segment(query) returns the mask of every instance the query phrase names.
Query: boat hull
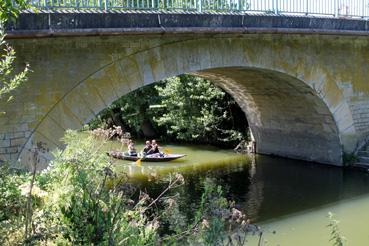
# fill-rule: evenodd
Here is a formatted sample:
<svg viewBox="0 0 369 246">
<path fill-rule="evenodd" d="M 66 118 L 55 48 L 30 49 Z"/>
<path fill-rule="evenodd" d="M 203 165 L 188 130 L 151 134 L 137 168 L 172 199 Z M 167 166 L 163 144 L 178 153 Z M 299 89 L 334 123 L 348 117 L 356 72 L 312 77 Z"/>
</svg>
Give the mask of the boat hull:
<svg viewBox="0 0 369 246">
<path fill-rule="evenodd" d="M 134 161 L 140 160 L 144 162 L 166 162 L 174 160 L 181 158 L 185 156 L 184 154 L 163 154 L 165 155 L 161 157 L 157 154 L 150 155 L 143 157 L 133 156 L 129 156 L 124 153 L 125 152 L 117 151 L 111 151 L 107 152 L 108 155 L 114 158 L 125 160 Z"/>
</svg>

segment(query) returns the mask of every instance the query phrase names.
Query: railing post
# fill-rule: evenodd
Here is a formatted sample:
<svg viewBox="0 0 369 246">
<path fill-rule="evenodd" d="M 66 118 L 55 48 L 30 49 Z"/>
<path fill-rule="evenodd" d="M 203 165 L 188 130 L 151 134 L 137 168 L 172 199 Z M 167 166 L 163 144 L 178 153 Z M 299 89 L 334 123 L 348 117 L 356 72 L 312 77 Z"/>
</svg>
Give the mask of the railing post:
<svg viewBox="0 0 369 246">
<path fill-rule="evenodd" d="M 105 12 L 106 11 L 108 11 L 108 0 L 105 0 L 104 3 Z"/>
<path fill-rule="evenodd" d="M 367 1 L 363 0 L 362 1 L 362 18 L 365 18 L 365 10 L 367 6 L 364 5 L 366 5 L 365 2 Z"/>
<path fill-rule="evenodd" d="M 47 1 L 49 0 L 44 0 L 44 8 L 47 9 L 48 7 L 48 2 Z"/>
<path fill-rule="evenodd" d="M 202 0 L 197 0 L 197 11 L 201 13 L 202 11 Z"/>
<path fill-rule="evenodd" d="M 308 15 L 309 13 L 309 0 L 306 0 L 306 7 L 305 5 L 306 8 L 305 15 Z"/>
<path fill-rule="evenodd" d="M 102 0 L 98 0 L 98 5 L 100 10 L 104 9 L 103 8 L 102 4 Z"/>
<path fill-rule="evenodd" d="M 273 0 L 274 6 L 274 14 L 278 15 L 278 11 L 279 13 L 278 8 L 278 0 Z"/>
<path fill-rule="evenodd" d="M 336 17 L 336 19 L 339 15 L 339 0 L 334 0 L 334 17 Z"/>
</svg>

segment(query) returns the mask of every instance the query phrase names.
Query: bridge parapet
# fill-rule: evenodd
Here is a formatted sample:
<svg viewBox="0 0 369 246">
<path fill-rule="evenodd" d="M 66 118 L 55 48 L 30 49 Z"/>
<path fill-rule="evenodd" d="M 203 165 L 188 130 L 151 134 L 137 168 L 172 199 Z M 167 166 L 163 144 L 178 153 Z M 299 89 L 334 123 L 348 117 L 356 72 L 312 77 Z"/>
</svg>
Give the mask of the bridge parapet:
<svg viewBox="0 0 369 246">
<path fill-rule="evenodd" d="M 366 18 L 369 17 L 369 7 L 367 2 L 363 0 L 326 0 L 322 1 L 300 0 L 153 0 L 147 1 L 133 0 L 71 0 L 67 1 L 53 0 L 30 0 L 30 5 L 35 8 L 42 9 L 82 9 L 119 10 L 155 10 L 166 11 L 170 10 L 181 11 L 204 12 L 208 11 L 219 12 L 232 12 L 255 13 L 306 15 L 342 17 Z"/>
<path fill-rule="evenodd" d="M 79 10 L 65 11 L 44 10 L 37 12 L 28 11 L 20 14 L 15 23 L 8 23 L 7 30 L 8 38 L 14 38 L 68 36 L 85 36 L 108 35 L 133 34 L 179 34 L 183 33 L 196 34 L 216 34 L 235 33 L 239 34 L 256 33 L 283 33 L 306 34 L 324 34 L 349 35 L 360 36 L 369 34 L 369 21 L 362 19 L 345 19 L 304 16 L 258 15 L 246 15 L 242 13 L 234 13 L 230 14 L 220 13 L 209 13 L 205 14 L 193 13 L 163 12 L 131 11 L 84 11 Z"/>
</svg>

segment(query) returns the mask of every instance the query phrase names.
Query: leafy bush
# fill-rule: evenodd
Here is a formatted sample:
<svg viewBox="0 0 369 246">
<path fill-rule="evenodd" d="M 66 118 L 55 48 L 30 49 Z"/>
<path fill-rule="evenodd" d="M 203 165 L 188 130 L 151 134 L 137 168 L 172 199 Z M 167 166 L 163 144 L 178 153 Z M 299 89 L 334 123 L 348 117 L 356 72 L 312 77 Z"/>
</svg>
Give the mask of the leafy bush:
<svg viewBox="0 0 369 246">
<path fill-rule="evenodd" d="M 67 144 L 66 150 L 55 152 L 55 158 L 47 169 L 36 175 L 34 182 L 32 174 L 14 176 L 4 169 L 0 185 L 0 191 L 5 194 L 1 198 L 1 231 L 6 233 L 1 238 L 4 245 L 31 244 L 85 245 L 150 245 L 165 244 L 169 245 L 182 244 L 222 245 L 226 243 L 230 245 L 238 245 L 246 236 L 252 227 L 241 212 L 233 207 L 234 203 L 228 201 L 224 198 L 222 189 L 211 180 L 206 180 L 204 184 L 204 192 L 199 209 L 193 221 L 187 221 L 182 215 L 176 200 L 177 196 L 165 196 L 169 191 L 176 189 L 184 183 L 183 175 L 177 174 L 170 175 L 165 189 L 154 199 L 131 184 L 126 176 L 115 172 L 112 160 L 106 155 L 100 151 L 101 143 L 95 140 L 96 135 L 82 136 L 73 131 L 68 131 L 64 139 Z M 21 193 L 30 194 L 29 184 L 33 184 L 31 212 L 24 211 L 28 196 Z M 13 229 L 8 232 L 10 223 Z"/>
<path fill-rule="evenodd" d="M 12 19 L 18 16 L 19 11 L 28 7 L 29 7 L 28 1 L 24 0 L 2 0 L 0 3 L 0 21 L 7 21 L 8 19 Z"/>
<path fill-rule="evenodd" d="M 15 171 L 10 169 L 5 163 L 0 168 L 0 242 L 7 242 L 8 244 L 12 244 L 13 240 L 17 240 L 17 238 L 22 237 L 22 233 L 17 233 L 20 229 L 22 227 L 23 219 L 22 215 L 25 207 L 26 197 L 22 195 L 19 186 L 23 184 L 26 180 L 26 176 Z"/>
<path fill-rule="evenodd" d="M 5 41 L 5 36 L 4 23 L 2 19 L 2 12 L 0 15 L 0 47 L 1 51 L 0 60 L 0 99 L 4 99 L 8 101 L 12 100 L 13 97 L 9 94 L 17 88 L 24 82 L 27 80 L 27 76 L 29 72 L 29 65 L 27 64 L 24 69 L 24 70 L 17 74 L 15 74 L 14 69 L 14 63 L 16 58 L 14 49 Z M 0 3 L 0 9 L 2 8 Z M 0 113 L 5 113 L 4 111 Z"/>
<path fill-rule="evenodd" d="M 71 131 L 66 134 L 64 141 L 69 144 L 63 152 L 58 153 L 56 158 L 51 164 L 48 171 L 44 172 L 41 176 L 47 176 L 48 182 L 47 190 L 50 195 L 44 209 L 48 217 L 49 229 L 49 240 L 55 238 L 60 242 L 76 244 L 119 245 L 125 244 L 130 245 L 143 245 L 154 240 L 156 236 L 154 223 L 145 216 L 144 207 L 148 198 L 144 196 L 140 197 L 137 203 L 130 200 L 137 190 L 126 182 L 126 176 L 119 177 L 114 173 L 110 159 L 104 154 L 98 151 L 100 146 L 93 140 L 93 136 L 82 138 L 75 133 Z"/>
<path fill-rule="evenodd" d="M 180 213 L 176 200 L 172 199 L 168 200 L 168 206 L 164 211 L 163 215 L 170 224 L 171 233 L 161 238 L 161 241 L 170 245 L 174 242 L 180 245 L 246 245 L 246 237 L 257 234 L 261 238 L 262 232 L 259 227 L 252 225 L 243 213 L 234 207 L 235 203 L 224 198 L 223 190 L 221 186 L 217 185 L 213 179 L 206 178 L 204 181 L 204 191 L 203 191 L 200 204 L 196 211 L 194 221 L 186 223 L 186 219 Z"/>
</svg>

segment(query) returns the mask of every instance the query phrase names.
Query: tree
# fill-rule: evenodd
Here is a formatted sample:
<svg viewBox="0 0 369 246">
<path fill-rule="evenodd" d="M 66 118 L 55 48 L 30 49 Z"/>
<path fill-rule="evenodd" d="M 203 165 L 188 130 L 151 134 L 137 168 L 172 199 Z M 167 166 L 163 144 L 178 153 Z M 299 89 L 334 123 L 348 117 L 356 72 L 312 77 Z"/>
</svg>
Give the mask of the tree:
<svg viewBox="0 0 369 246">
<path fill-rule="evenodd" d="M 125 131 L 129 131 L 133 136 L 145 136 L 144 125 L 153 127 L 156 133 L 160 131 L 155 122 L 151 119 L 157 114 L 159 109 L 152 110 L 151 107 L 160 103 L 161 99 L 153 85 L 148 85 L 137 89 L 123 96 L 101 112 L 99 114 L 96 118 L 89 122 L 89 128 L 94 129 L 99 127 L 108 128 L 114 125 L 120 125 Z"/>
<path fill-rule="evenodd" d="M 165 126 L 169 135 L 174 135 L 178 140 L 212 143 L 239 141 L 242 137 L 242 133 L 238 130 L 234 130 L 233 117 L 230 109 L 232 105 L 236 104 L 232 98 L 222 90 L 214 85 L 209 81 L 202 78 L 191 75 L 182 75 L 177 77 L 173 77 L 166 80 L 164 86 L 155 86 L 161 97 L 161 106 L 165 108 L 165 113 L 153 119 L 161 126 Z"/>
</svg>

